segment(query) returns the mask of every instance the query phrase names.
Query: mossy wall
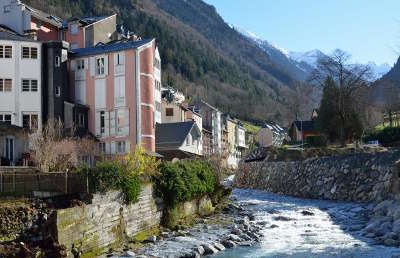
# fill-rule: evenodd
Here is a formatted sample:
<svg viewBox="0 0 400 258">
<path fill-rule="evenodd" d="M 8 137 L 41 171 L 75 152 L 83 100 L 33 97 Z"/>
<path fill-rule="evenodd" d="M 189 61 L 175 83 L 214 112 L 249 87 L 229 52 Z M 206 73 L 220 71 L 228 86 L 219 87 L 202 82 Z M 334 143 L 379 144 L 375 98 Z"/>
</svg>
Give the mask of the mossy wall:
<svg viewBox="0 0 400 258">
<path fill-rule="evenodd" d="M 149 230 L 160 225 L 163 207 L 161 203 L 153 196 L 153 188 L 151 184 L 143 185 L 138 202 L 130 205 L 126 205 L 120 192 L 114 191 L 103 194 L 95 194 L 92 199 L 92 203 L 84 206 L 60 210 L 57 211 L 57 239 L 59 244 L 65 245 L 71 258 L 72 256 L 71 250 L 75 248 L 85 254 L 91 253 L 95 254 L 99 253 L 109 246 L 117 244 L 127 237 L 132 237 L 143 231 Z"/>
</svg>

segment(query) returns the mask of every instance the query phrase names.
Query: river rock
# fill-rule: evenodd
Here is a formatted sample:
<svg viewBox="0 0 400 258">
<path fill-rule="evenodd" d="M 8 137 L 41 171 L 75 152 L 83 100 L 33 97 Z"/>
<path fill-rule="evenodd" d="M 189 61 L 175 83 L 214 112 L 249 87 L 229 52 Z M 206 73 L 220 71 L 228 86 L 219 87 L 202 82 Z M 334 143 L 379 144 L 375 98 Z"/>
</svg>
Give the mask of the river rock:
<svg viewBox="0 0 400 258">
<path fill-rule="evenodd" d="M 308 216 L 312 216 L 316 215 L 312 212 L 307 210 L 303 210 L 301 213 L 303 214 L 301 215 Z"/>
<path fill-rule="evenodd" d="M 124 253 L 124 257 L 134 257 L 137 255 L 133 252 L 131 251 L 127 251 Z"/>
<path fill-rule="evenodd" d="M 225 239 L 227 240 L 223 240 L 221 243 L 224 245 L 225 248 L 232 248 L 236 246 L 236 245 L 233 241 L 229 240 Z"/>
<path fill-rule="evenodd" d="M 157 241 L 157 237 L 154 235 L 150 236 L 146 239 L 146 242 L 155 243 Z"/>
<path fill-rule="evenodd" d="M 202 248 L 203 247 L 205 251 L 204 254 L 207 255 L 214 254 L 218 252 L 218 251 L 215 247 L 210 244 L 206 243 L 207 244 L 202 244 Z"/>
<path fill-rule="evenodd" d="M 389 246 L 398 246 L 399 244 L 399 242 L 395 240 L 391 239 L 387 239 L 383 241 L 384 245 Z"/>
<path fill-rule="evenodd" d="M 229 234 L 231 235 L 228 235 L 228 239 L 233 241 L 236 242 L 240 242 L 243 240 L 238 236 L 233 234 Z"/>
<path fill-rule="evenodd" d="M 225 250 L 224 244 L 223 246 L 221 243 L 214 243 L 214 247 L 218 250 L 221 251 Z"/>
<path fill-rule="evenodd" d="M 197 246 L 194 250 L 200 254 L 201 255 L 203 255 L 205 253 L 205 249 L 201 246 Z"/>
</svg>

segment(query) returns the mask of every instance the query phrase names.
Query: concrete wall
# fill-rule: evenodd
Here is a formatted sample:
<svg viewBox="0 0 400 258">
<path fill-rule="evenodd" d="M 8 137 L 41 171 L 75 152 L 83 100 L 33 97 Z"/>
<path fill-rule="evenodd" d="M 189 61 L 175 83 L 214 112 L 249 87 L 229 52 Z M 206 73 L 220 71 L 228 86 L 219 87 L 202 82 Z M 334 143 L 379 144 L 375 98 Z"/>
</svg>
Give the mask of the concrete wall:
<svg viewBox="0 0 400 258">
<path fill-rule="evenodd" d="M 92 204 L 57 211 L 56 219 L 57 239 L 59 244 L 65 245 L 70 256 L 73 246 L 84 253 L 92 252 L 95 253 L 108 246 L 119 242 L 125 237 L 132 237 L 140 232 L 159 226 L 162 214 L 162 205 L 156 203 L 156 199 L 153 196 L 153 189 L 151 184 L 143 186 L 138 202 L 132 205 L 126 205 L 123 200 L 120 192 L 109 192 L 106 194 L 95 194 L 92 200 Z"/>
<path fill-rule="evenodd" d="M 397 193 L 395 188 L 399 185 L 398 172 L 396 163 L 400 158 L 400 151 L 388 151 L 374 154 L 356 154 L 316 158 L 308 159 L 304 161 L 280 162 L 255 162 L 243 164 L 237 177 L 235 184 L 239 187 L 251 188 L 265 190 L 276 193 L 305 198 L 338 200 L 367 202 L 368 201 L 379 201 L 392 197 Z"/>
</svg>

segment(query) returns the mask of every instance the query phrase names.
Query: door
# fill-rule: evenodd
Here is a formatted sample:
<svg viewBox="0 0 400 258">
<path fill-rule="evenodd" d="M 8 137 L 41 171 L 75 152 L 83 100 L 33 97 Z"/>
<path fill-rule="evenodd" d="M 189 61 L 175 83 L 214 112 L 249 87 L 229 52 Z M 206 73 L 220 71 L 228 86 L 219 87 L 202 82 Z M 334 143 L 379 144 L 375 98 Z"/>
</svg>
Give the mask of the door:
<svg viewBox="0 0 400 258">
<path fill-rule="evenodd" d="M 5 144 L 5 157 L 10 161 L 10 165 L 13 165 L 14 161 L 14 138 L 8 137 L 6 137 Z"/>
</svg>

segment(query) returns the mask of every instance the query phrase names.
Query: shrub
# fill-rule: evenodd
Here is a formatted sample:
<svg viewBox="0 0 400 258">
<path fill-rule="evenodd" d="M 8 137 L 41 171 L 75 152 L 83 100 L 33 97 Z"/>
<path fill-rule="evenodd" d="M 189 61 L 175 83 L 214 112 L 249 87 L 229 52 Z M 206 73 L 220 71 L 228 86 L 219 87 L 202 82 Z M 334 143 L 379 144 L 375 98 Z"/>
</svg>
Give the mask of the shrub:
<svg viewBox="0 0 400 258">
<path fill-rule="evenodd" d="M 363 136 L 363 141 L 365 142 L 377 140 L 383 145 L 390 145 L 397 142 L 400 142 L 400 127 L 387 127 L 381 130 L 373 131 L 368 134 L 364 137 Z"/>
<path fill-rule="evenodd" d="M 218 185 L 217 183 L 216 170 L 209 161 L 201 160 L 183 160 L 175 163 L 165 162 L 160 165 L 160 174 L 155 180 L 157 185 L 158 193 L 169 207 L 176 207 L 177 204 L 197 198 L 209 193 L 214 193 Z"/>
<path fill-rule="evenodd" d="M 89 183 L 89 192 L 105 192 L 111 190 L 122 190 L 126 203 L 134 203 L 137 201 L 140 194 L 142 181 L 146 181 L 157 175 L 157 171 L 158 163 L 155 158 L 148 155 L 145 152 L 142 147 L 137 147 L 134 154 L 127 154 L 122 161 L 117 160 L 98 162 L 94 168 L 82 168 L 78 170 L 78 172 L 88 177 Z"/>
<path fill-rule="evenodd" d="M 325 136 L 319 135 L 317 136 L 307 136 L 306 139 L 306 143 L 311 147 L 326 147 L 327 145 L 327 140 Z"/>
</svg>

